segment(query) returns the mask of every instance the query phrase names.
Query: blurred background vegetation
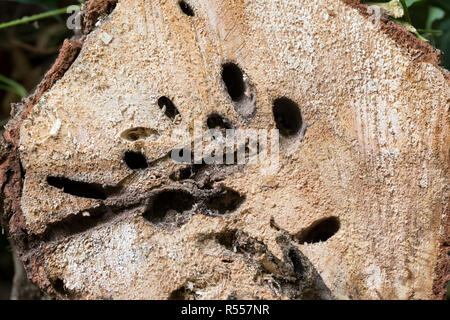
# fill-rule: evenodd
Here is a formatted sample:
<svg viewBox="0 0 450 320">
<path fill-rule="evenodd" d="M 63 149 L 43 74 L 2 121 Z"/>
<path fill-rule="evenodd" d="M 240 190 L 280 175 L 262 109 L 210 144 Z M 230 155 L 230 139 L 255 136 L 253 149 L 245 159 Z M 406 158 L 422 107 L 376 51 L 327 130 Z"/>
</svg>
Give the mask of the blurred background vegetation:
<svg viewBox="0 0 450 320">
<path fill-rule="evenodd" d="M 44 74 L 51 66 L 56 58 L 59 49 L 64 39 L 72 36 L 73 32 L 66 27 L 66 21 L 69 15 L 64 14 L 6 28 L 0 28 L 0 133 L 10 116 L 10 103 L 16 103 L 33 91 L 36 86 L 41 80 Z M 65 7 L 80 3 L 76 0 L 69 1 L 47 0 L 22 0 L 8 1 L 0 0 L 0 26 L 4 23 Z M 14 272 L 14 265 L 10 246 L 4 233 L 0 231 L 0 299 L 9 299 L 12 279 Z"/>
<path fill-rule="evenodd" d="M 55 59 L 63 40 L 73 34 L 66 26 L 67 14 L 60 14 L 26 23 L 22 23 L 6 28 L 1 26 L 4 23 L 46 12 L 50 12 L 71 5 L 77 5 L 81 1 L 73 0 L 62 1 L 54 0 L 0 0 L 0 133 L 9 118 L 11 103 L 16 103 L 33 91 L 42 78 L 44 74 L 51 66 Z M 450 70 L 450 0 L 402 0 L 408 9 L 412 24 L 430 43 L 440 49 L 443 53 L 443 66 Z M 5 234 L 1 232 L 0 237 L 0 299 L 8 299 L 10 295 L 11 283 L 14 271 L 11 249 Z M 389 0 L 374 0 L 370 2 L 389 2 Z M 409 22 L 406 16 L 401 21 Z"/>
</svg>

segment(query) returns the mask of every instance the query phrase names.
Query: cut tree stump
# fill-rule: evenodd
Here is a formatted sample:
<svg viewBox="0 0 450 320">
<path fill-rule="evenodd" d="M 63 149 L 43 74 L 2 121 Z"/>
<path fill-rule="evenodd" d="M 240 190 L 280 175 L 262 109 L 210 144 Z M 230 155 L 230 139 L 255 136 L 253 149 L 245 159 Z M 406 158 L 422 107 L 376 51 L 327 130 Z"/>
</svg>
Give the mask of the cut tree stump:
<svg viewBox="0 0 450 320">
<path fill-rule="evenodd" d="M 356 0 L 247 0 L 196 0 L 90 1 L 84 11 L 84 31 L 82 37 L 66 40 L 56 62 L 32 96 L 15 107 L 15 114 L 5 130 L 0 180 L 2 186 L 4 210 L 3 218 L 30 279 L 55 298 L 68 299 L 419 299 L 443 298 L 450 275 L 449 256 L 449 127 L 450 75 L 439 67 L 440 52 L 416 38 L 403 27 L 382 16 L 379 28 L 365 5 Z M 261 170 L 264 163 L 187 165 L 174 162 L 169 155 L 183 140 L 183 132 L 193 133 L 195 121 L 202 123 L 205 129 L 280 129 L 279 168 L 271 172 Z"/>
</svg>

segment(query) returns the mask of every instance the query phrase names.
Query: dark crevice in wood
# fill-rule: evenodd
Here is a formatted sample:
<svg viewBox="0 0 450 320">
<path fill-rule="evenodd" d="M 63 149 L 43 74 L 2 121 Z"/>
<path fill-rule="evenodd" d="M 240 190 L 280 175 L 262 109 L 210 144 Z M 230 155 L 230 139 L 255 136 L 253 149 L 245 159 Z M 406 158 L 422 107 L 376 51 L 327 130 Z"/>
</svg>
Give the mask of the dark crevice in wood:
<svg viewBox="0 0 450 320">
<path fill-rule="evenodd" d="M 221 215 L 228 214 L 232 213 L 238 209 L 246 199 L 245 195 L 242 195 L 238 192 L 230 188 L 224 188 L 219 190 L 215 193 L 209 197 L 205 203 L 208 213 L 215 215 Z"/>
<path fill-rule="evenodd" d="M 78 181 L 70 179 L 65 177 L 53 176 L 48 176 L 46 180 L 49 185 L 56 188 L 61 189 L 65 193 L 75 196 L 85 198 L 101 200 L 106 200 L 110 195 L 119 191 L 122 188 L 118 186 L 105 186 L 101 184 L 97 183 L 90 183 L 82 181 Z"/>
<path fill-rule="evenodd" d="M 302 127 L 303 121 L 300 109 L 298 104 L 286 97 L 282 97 L 274 100 L 272 110 L 277 129 L 279 130 L 281 135 L 286 136 L 290 136 L 294 135 L 298 133 Z"/>
<path fill-rule="evenodd" d="M 178 3 L 181 10 L 185 15 L 192 17 L 195 15 L 194 10 L 192 8 L 186 1 L 182 0 L 183 1 L 179 1 Z"/>
<path fill-rule="evenodd" d="M 126 151 L 123 158 L 125 162 L 129 169 L 135 170 L 146 169 L 149 165 L 145 156 L 145 155 L 140 152 L 134 151 Z"/>
<path fill-rule="evenodd" d="M 158 99 L 158 104 L 160 108 L 168 118 L 172 120 L 172 121 L 175 120 L 175 117 L 180 114 L 174 103 L 168 97 L 164 96 L 163 96 Z"/>
<path fill-rule="evenodd" d="M 308 227 L 304 229 L 299 232 L 294 236 L 300 244 L 310 243 L 314 243 L 326 241 L 333 236 L 339 231 L 340 227 L 340 221 L 338 217 L 333 216 L 327 217 L 314 222 Z"/>
<path fill-rule="evenodd" d="M 253 117 L 256 113 L 256 106 L 252 87 L 246 80 L 244 76 L 245 75 L 241 68 L 237 64 L 233 62 L 227 62 L 222 65 L 221 77 L 227 92 L 229 96 L 234 104 L 234 109 L 244 120 L 248 120 Z"/>
</svg>

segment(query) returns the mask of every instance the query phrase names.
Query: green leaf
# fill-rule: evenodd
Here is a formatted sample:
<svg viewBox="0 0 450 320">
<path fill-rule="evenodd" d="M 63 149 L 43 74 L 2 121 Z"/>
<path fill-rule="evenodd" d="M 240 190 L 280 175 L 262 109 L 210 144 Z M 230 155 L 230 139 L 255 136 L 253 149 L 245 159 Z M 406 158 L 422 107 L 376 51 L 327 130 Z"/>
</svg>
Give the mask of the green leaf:
<svg viewBox="0 0 450 320">
<path fill-rule="evenodd" d="M 430 6 L 429 9 L 428 16 L 426 24 L 426 28 L 429 29 L 431 29 L 434 22 L 438 20 L 441 20 L 445 15 L 445 11 L 440 8 L 432 6 Z"/>
<path fill-rule="evenodd" d="M 26 97 L 28 94 L 24 87 L 22 86 L 18 83 L 13 80 L 1 75 L 0 76 L 0 89 L 6 90 L 17 94 L 22 97 Z"/>
<path fill-rule="evenodd" d="M 401 5 L 401 7 L 403 7 L 405 14 L 406 21 L 411 25 L 412 25 L 412 23 L 408 8 L 408 7 L 405 2 L 405 0 L 399 0 L 399 1 Z"/>
<path fill-rule="evenodd" d="M 382 2 L 369 2 L 366 4 L 379 7 L 381 9 L 381 13 L 384 14 L 388 15 L 395 18 L 402 18 L 405 13 L 405 9 L 408 9 L 400 4 L 400 2 L 405 0 L 392 0 L 386 3 Z"/>
<path fill-rule="evenodd" d="M 448 12 L 446 13 L 450 13 L 450 1 L 448 0 L 432 0 L 431 3 L 436 6 L 438 6 L 442 8 Z"/>
<path fill-rule="evenodd" d="M 438 28 L 443 31 L 443 32 L 442 36 L 438 37 L 436 41 L 436 45 L 438 49 L 440 49 L 443 53 L 443 64 L 449 71 L 450 69 L 450 18 L 447 18 L 438 24 Z"/>
<path fill-rule="evenodd" d="M 14 26 L 31 22 L 50 17 L 56 17 L 59 15 L 67 13 L 67 8 L 63 8 L 55 10 L 49 11 L 35 15 L 28 17 L 24 17 L 20 19 L 7 22 L 3 23 L 0 24 L 0 29 L 6 28 Z"/>
<path fill-rule="evenodd" d="M 422 0 L 405 0 L 406 4 L 406 5 L 408 8 L 415 4 L 416 3 L 424 1 Z"/>
</svg>

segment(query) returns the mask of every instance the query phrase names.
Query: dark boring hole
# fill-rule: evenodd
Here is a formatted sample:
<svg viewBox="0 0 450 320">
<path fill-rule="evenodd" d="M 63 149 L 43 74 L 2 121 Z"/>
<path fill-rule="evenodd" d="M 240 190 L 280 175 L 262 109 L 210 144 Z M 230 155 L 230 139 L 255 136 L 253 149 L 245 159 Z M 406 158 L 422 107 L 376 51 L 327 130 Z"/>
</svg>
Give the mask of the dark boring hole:
<svg viewBox="0 0 450 320">
<path fill-rule="evenodd" d="M 81 212 L 76 214 L 70 215 L 63 219 L 48 225 L 43 237 L 43 240 L 48 241 L 53 241 L 57 239 L 65 238 L 71 235 L 81 233 L 94 227 L 98 225 L 109 217 L 115 213 L 109 208 L 103 205 L 101 206 L 85 210 Z"/>
<path fill-rule="evenodd" d="M 294 271 L 297 276 L 301 276 L 304 271 L 304 267 L 300 256 L 296 249 L 295 248 L 291 248 L 288 252 L 288 256 L 291 261 L 292 262 Z"/>
<path fill-rule="evenodd" d="M 315 243 L 328 240 L 330 238 L 336 233 L 337 233 L 340 228 L 340 222 L 338 217 L 328 217 L 317 221 L 307 228 L 299 232 L 296 237 L 300 243 Z"/>
<path fill-rule="evenodd" d="M 179 115 L 179 111 L 178 110 L 172 101 L 167 97 L 165 96 L 163 96 L 158 99 L 158 104 L 161 110 L 164 110 L 165 115 L 172 120 L 174 120 L 177 115 Z"/>
<path fill-rule="evenodd" d="M 221 261 L 224 263 L 228 263 L 226 264 L 230 263 L 233 263 L 235 261 L 231 259 L 223 259 Z"/>
<path fill-rule="evenodd" d="M 192 209 L 195 201 L 193 196 L 189 192 L 182 190 L 166 190 L 168 191 L 163 191 L 155 195 L 146 211 L 144 213 L 144 218 L 153 223 L 162 222 L 166 220 L 172 220 L 173 216 L 174 215 L 188 211 Z"/>
<path fill-rule="evenodd" d="M 239 66 L 233 63 L 227 63 L 222 66 L 222 78 L 227 89 L 228 93 L 233 101 L 239 101 L 244 97 L 245 89 L 244 75 L 242 71 Z"/>
<path fill-rule="evenodd" d="M 134 151 L 126 151 L 123 158 L 126 164 L 129 168 L 133 170 L 144 169 L 148 167 L 148 163 L 146 158 L 142 153 Z"/>
<path fill-rule="evenodd" d="M 179 1 L 179 5 L 182 12 L 188 16 L 193 16 L 195 15 L 193 10 L 191 6 L 185 1 Z"/>
<path fill-rule="evenodd" d="M 227 249 L 234 252 L 234 248 L 237 240 L 237 231 L 235 230 L 227 230 L 216 235 L 216 241 L 221 245 Z"/>
<path fill-rule="evenodd" d="M 173 291 L 171 293 L 168 298 L 168 300 L 186 300 L 186 289 L 184 286 L 180 287 L 180 288 Z"/>
<path fill-rule="evenodd" d="M 221 215 L 235 211 L 245 200 L 245 196 L 240 194 L 236 191 L 229 188 L 225 188 L 208 198 L 206 203 L 207 208 L 215 213 L 221 214 Z"/>
<path fill-rule="evenodd" d="M 207 119 L 207 125 L 209 129 L 231 129 L 232 127 L 230 121 L 224 118 L 220 115 L 216 113 L 212 113 L 214 114 L 209 115 Z"/>
<path fill-rule="evenodd" d="M 287 136 L 296 134 L 301 129 L 303 121 L 300 109 L 297 103 L 285 97 L 277 98 L 273 103 L 273 113 L 276 126 L 279 130 L 282 135 Z"/>
<path fill-rule="evenodd" d="M 76 196 L 86 198 L 105 200 L 107 197 L 107 193 L 102 185 L 95 183 L 91 183 L 76 181 L 63 177 L 48 176 L 46 180 L 49 185 L 63 190 L 63 192 Z"/>
<path fill-rule="evenodd" d="M 55 278 L 51 283 L 55 291 L 61 295 L 66 296 L 66 297 L 69 296 L 69 292 L 66 287 L 63 280 L 59 278 Z"/>
</svg>

